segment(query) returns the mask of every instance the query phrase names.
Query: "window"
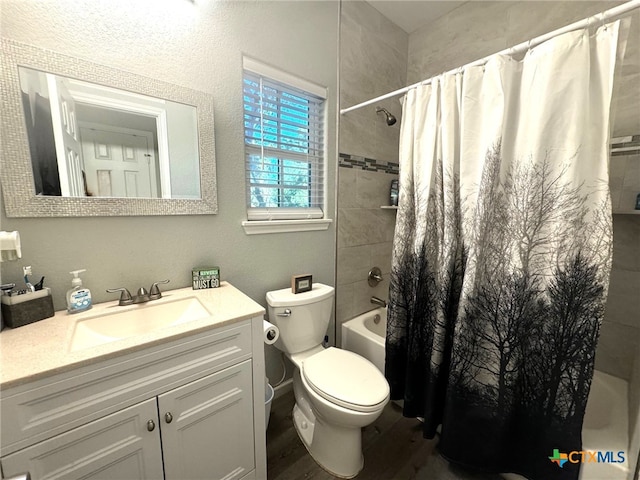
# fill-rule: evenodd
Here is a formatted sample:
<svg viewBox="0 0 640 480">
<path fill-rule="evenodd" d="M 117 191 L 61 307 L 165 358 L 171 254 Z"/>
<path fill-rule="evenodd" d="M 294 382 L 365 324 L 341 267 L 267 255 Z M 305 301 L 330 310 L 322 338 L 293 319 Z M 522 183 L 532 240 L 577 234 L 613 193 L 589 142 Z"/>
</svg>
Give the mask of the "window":
<svg viewBox="0 0 640 480">
<path fill-rule="evenodd" d="M 243 82 L 245 158 L 247 215 L 248 221 L 266 221 L 322 219 L 324 215 L 324 121 L 325 99 L 324 89 L 249 59 L 245 58 L 243 62 L 244 68 Z"/>
</svg>

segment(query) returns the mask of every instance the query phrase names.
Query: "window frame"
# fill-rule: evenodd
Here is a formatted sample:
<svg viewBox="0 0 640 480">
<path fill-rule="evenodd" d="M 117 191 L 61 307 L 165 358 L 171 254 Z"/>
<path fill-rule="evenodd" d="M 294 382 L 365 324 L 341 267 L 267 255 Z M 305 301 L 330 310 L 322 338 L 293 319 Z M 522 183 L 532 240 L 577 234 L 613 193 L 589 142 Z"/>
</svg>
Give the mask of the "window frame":
<svg viewBox="0 0 640 480">
<path fill-rule="evenodd" d="M 288 232 L 318 230 L 327 230 L 332 220 L 326 218 L 327 200 L 326 178 L 327 174 L 327 140 L 325 132 L 327 131 L 327 89 L 323 87 L 280 70 L 248 57 L 243 57 L 242 85 L 243 89 L 243 134 L 245 177 L 245 203 L 248 220 L 241 222 L 247 234 Z M 251 195 L 251 186 L 249 182 L 249 155 L 254 155 L 258 152 L 265 159 L 265 150 L 270 150 L 263 145 L 259 146 L 247 144 L 245 129 L 245 82 L 248 75 L 285 88 L 281 91 L 289 92 L 286 87 L 291 88 L 290 92 L 294 94 L 300 91 L 309 96 L 317 97 L 321 102 L 321 111 L 317 120 L 322 123 L 319 129 L 322 134 L 321 155 L 312 157 L 308 168 L 323 169 L 314 175 L 310 173 L 310 185 L 308 191 L 313 193 L 313 188 L 319 189 L 321 198 L 309 207 L 252 207 L 250 203 Z M 281 169 L 286 168 L 282 165 L 283 159 L 275 155 L 268 158 L 277 158 Z M 303 154 L 295 153 L 291 155 L 305 161 Z M 274 149 L 270 154 L 286 151 Z M 295 161 L 297 158 L 285 159 Z M 282 175 L 282 170 L 277 171 Z"/>
</svg>

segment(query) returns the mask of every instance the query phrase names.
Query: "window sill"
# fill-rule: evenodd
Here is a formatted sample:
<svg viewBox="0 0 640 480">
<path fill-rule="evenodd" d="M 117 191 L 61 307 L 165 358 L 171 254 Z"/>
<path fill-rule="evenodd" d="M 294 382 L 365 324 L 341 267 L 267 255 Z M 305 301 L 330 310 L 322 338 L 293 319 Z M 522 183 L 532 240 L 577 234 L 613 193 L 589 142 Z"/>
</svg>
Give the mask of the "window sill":
<svg viewBox="0 0 640 480">
<path fill-rule="evenodd" d="M 332 219 L 305 219 L 303 220 L 282 220 L 260 221 L 243 221 L 242 225 L 247 235 L 261 234 L 282 233 L 309 231 L 314 231 L 327 230 L 332 222 Z"/>
</svg>

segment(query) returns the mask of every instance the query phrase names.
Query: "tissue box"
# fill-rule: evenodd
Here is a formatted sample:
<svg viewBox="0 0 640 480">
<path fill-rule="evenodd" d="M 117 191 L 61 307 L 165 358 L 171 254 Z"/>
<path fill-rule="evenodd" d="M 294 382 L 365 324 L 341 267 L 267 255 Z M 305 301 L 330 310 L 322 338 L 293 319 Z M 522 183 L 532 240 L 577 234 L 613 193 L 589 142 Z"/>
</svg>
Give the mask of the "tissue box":
<svg viewBox="0 0 640 480">
<path fill-rule="evenodd" d="M 216 288 L 220 286 L 220 269 L 217 267 L 197 267 L 192 269 L 192 286 L 193 290 L 213 288 Z"/>
<path fill-rule="evenodd" d="M 42 290 L 21 295 L 9 296 L 4 296 L 0 297 L 1 310 L 4 325 L 13 328 L 18 327 L 51 317 L 55 315 L 50 289 L 44 288 Z"/>
</svg>

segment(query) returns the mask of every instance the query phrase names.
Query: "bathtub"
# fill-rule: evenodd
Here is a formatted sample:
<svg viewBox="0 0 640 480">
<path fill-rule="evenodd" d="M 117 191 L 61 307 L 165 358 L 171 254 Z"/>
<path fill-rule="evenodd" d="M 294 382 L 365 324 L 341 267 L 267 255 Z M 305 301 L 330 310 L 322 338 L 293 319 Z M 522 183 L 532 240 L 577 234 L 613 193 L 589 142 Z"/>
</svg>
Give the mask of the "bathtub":
<svg viewBox="0 0 640 480">
<path fill-rule="evenodd" d="M 630 480 L 633 476 L 632 470 L 637 452 L 632 454 L 629 449 L 629 436 L 628 383 L 621 379 L 596 370 L 593 379 L 584 419 L 582 434 L 584 451 L 618 452 L 624 451 L 625 459 L 624 463 L 584 463 L 581 469 L 580 480 Z M 342 323 L 342 348 L 355 352 L 371 361 L 384 374 L 386 323 L 387 308 L 378 308 Z M 523 479 L 519 475 L 503 474 L 505 479 Z"/>
<path fill-rule="evenodd" d="M 385 348 L 387 309 L 382 307 L 358 316 L 342 324 L 342 348 L 357 353 L 370 361 L 384 374 Z"/>
</svg>

